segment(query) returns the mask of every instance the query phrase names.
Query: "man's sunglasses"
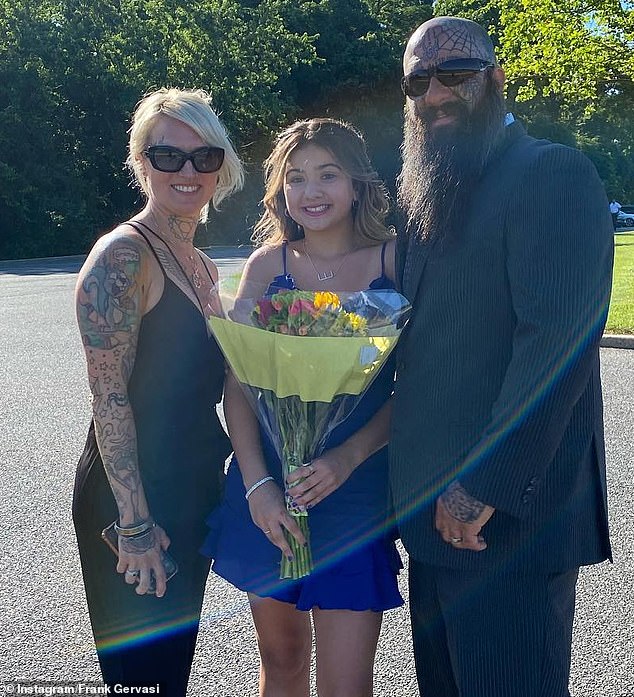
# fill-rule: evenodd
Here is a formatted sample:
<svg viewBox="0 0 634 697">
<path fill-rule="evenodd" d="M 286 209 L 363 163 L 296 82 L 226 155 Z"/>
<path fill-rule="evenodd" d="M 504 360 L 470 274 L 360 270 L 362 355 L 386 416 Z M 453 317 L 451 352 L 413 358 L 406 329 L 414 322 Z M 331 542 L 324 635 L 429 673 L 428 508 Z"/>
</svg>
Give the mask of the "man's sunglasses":
<svg viewBox="0 0 634 697">
<path fill-rule="evenodd" d="M 211 146 L 199 148 L 189 153 L 168 145 L 153 145 L 142 152 L 150 161 L 153 168 L 159 171 L 173 173 L 180 171 L 187 161 L 191 161 L 195 170 L 200 173 L 213 173 L 218 171 L 223 164 L 225 152 L 223 148 Z"/>
<path fill-rule="evenodd" d="M 425 95 L 430 85 L 431 78 L 435 77 L 441 84 L 447 87 L 454 87 L 490 68 L 494 67 L 493 63 L 483 60 L 466 58 L 446 61 L 432 68 L 425 70 L 417 70 L 402 78 L 401 86 L 405 95 L 413 99 Z"/>
</svg>

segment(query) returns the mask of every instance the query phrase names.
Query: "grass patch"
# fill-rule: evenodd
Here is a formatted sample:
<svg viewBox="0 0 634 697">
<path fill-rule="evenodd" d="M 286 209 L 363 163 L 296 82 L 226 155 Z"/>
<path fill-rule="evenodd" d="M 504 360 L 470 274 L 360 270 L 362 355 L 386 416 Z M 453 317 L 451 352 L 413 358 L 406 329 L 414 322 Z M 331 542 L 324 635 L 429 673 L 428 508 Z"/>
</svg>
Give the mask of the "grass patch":
<svg viewBox="0 0 634 697">
<path fill-rule="evenodd" d="M 617 334 L 634 334 L 634 233 L 618 234 L 614 236 L 615 244 L 615 252 L 613 285 L 608 318 L 605 332 Z"/>
<path fill-rule="evenodd" d="M 221 278 L 220 283 L 220 290 L 221 296 L 225 296 L 230 298 L 234 298 L 237 293 L 238 288 L 241 276 L 240 272 Z"/>
</svg>

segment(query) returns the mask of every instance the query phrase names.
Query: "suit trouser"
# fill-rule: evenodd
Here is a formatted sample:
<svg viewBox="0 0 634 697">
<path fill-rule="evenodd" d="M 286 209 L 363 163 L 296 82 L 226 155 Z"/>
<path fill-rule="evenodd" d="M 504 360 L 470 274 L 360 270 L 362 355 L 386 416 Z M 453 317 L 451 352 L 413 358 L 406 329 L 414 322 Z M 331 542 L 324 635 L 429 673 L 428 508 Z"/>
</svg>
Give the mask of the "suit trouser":
<svg viewBox="0 0 634 697">
<path fill-rule="evenodd" d="M 410 609 L 418 684 L 421 697 L 570 697 L 568 688 L 576 585 L 578 569 L 550 575 L 509 573 L 498 569 L 474 572 L 432 567 L 410 559 L 409 574 Z"/>
</svg>

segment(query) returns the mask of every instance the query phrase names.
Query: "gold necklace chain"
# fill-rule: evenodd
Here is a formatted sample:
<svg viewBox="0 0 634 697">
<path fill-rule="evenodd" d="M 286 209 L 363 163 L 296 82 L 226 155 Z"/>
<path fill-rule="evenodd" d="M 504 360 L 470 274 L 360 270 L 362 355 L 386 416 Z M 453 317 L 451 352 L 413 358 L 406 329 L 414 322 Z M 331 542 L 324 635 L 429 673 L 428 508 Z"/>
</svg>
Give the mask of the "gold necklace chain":
<svg viewBox="0 0 634 697">
<path fill-rule="evenodd" d="M 343 266 L 347 258 L 353 250 L 352 248 L 346 253 L 335 271 L 330 270 L 319 272 L 309 253 L 307 247 L 305 238 L 302 239 L 304 252 L 315 272 L 317 279 L 322 282 L 335 278 Z"/>
</svg>

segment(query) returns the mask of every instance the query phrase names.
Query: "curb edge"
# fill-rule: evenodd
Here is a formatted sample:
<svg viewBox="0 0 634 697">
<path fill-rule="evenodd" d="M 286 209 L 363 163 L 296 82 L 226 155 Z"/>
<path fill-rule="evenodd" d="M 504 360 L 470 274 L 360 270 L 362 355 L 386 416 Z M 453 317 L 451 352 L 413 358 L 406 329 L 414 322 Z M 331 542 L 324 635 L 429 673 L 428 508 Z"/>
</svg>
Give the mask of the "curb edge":
<svg viewBox="0 0 634 697">
<path fill-rule="evenodd" d="M 617 348 L 634 349 L 634 335 L 626 335 L 604 334 L 600 341 L 600 347 L 605 348 Z"/>
</svg>

